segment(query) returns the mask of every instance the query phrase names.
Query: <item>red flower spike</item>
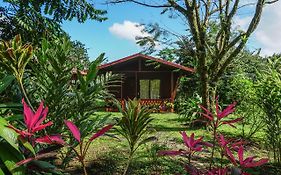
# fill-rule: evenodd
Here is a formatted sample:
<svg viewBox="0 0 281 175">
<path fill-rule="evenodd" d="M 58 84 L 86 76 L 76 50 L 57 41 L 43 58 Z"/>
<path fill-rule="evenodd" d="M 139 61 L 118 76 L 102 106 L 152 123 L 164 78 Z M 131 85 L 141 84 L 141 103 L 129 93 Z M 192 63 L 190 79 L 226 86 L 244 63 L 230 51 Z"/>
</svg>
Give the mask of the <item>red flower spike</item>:
<svg viewBox="0 0 281 175">
<path fill-rule="evenodd" d="M 72 122 L 67 120 L 64 120 L 64 122 L 71 132 L 76 140 L 80 143 L 81 137 L 80 131 L 79 130 L 76 125 Z"/>
<path fill-rule="evenodd" d="M 104 134 L 114 126 L 115 125 L 109 125 L 105 127 L 100 130 L 92 136 L 89 140 L 90 141 L 92 141 L 97 138 L 103 135 Z"/>
</svg>

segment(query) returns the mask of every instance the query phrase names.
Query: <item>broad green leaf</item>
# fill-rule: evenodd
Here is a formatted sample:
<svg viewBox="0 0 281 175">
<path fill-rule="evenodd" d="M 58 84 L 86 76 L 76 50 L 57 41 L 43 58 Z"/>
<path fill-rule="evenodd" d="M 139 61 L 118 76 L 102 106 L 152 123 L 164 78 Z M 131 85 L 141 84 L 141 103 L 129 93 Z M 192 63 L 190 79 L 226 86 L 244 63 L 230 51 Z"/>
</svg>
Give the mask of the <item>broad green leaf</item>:
<svg viewBox="0 0 281 175">
<path fill-rule="evenodd" d="M 27 149 L 33 153 L 34 156 L 36 154 L 34 149 L 30 143 L 25 139 L 21 137 L 19 137 L 19 139 L 23 146 Z"/>
<path fill-rule="evenodd" d="M 18 135 L 14 130 L 7 127 L 9 125 L 7 121 L 4 118 L 0 117 L 0 137 L 1 137 L 5 140 L 13 147 L 18 151 L 19 151 L 18 145 L 18 141 L 17 139 Z"/>
<path fill-rule="evenodd" d="M 1 142 L 0 145 L 0 158 L 5 165 L 7 169 L 11 172 L 12 175 L 24 175 L 24 168 L 23 166 L 19 167 L 17 167 L 16 163 L 20 161 L 22 159 L 22 155 L 18 153 L 15 149 L 8 144 L 6 143 Z"/>
<path fill-rule="evenodd" d="M 5 175 L 5 174 L 0 167 L 0 175 Z"/>
<path fill-rule="evenodd" d="M 90 82 L 96 77 L 98 71 L 98 67 L 104 59 L 104 55 L 106 54 L 102 53 L 96 60 L 91 63 L 87 76 L 86 80 L 88 84 Z"/>
<path fill-rule="evenodd" d="M 0 80 L 0 93 L 1 93 L 12 83 L 15 78 L 13 75 L 9 75 L 5 77 Z"/>
</svg>

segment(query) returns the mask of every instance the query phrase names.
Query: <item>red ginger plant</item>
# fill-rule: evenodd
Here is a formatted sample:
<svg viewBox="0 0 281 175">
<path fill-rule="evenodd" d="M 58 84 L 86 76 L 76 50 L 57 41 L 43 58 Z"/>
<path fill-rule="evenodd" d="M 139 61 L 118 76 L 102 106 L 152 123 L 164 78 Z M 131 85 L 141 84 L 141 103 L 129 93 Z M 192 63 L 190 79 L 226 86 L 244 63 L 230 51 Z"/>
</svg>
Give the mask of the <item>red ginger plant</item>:
<svg viewBox="0 0 281 175">
<path fill-rule="evenodd" d="M 87 172 L 85 162 L 85 158 L 90 145 L 92 142 L 94 140 L 99 137 L 103 135 L 114 126 L 112 125 L 108 125 L 103 128 L 96 133 L 94 134 L 85 142 L 85 138 L 81 139 L 81 134 L 78 128 L 73 122 L 66 120 L 64 122 L 68 128 L 71 132 L 73 136 L 78 143 L 78 148 L 72 147 L 70 145 L 70 147 L 74 152 L 76 155 L 78 160 L 81 164 L 84 172 L 84 175 L 87 175 Z"/>
<path fill-rule="evenodd" d="M 50 121 L 44 124 L 42 124 L 43 122 L 46 118 L 48 111 L 48 107 L 44 107 L 43 100 L 40 104 L 36 112 L 33 112 L 31 108 L 27 105 L 23 98 L 22 101 L 24 113 L 24 123 L 27 129 L 26 130 L 22 130 L 18 129 L 11 125 L 7 126 L 9 127 L 16 131 L 22 138 L 26 139 L 34 146 L 35 143 L 53 143 L 64 144 L 64 142 L 61 138 L 61 135 L 58 134 L 54 135 L 46 135 L 42 137 L 37 138 L 35 134 L 40 131 L 53 124 L 54 123 Z"/>
<path fill-rule="evenodd" d="M 216 108 L 215 113 L 213 113 L 207 109 L 205 107 L 200 105 L 200 108 L 205 111 L 205 113 L 201 113 L 202 115 L 203 116 L 208 119 L 208 125 L 211 127 L 212 131 L 213 141 L 213 145 L 210 160 L 210 168 L 212 167 L 213 163 L 214 153 L 216 145 L 215 146 L 217 136 L 218 128 L 221 126 L 226 124 L 232 127 L 236 127 L 233 124 L 238 122 L 242 120 L 242 118 L 238 118 L 234 119 L 226 120 L 225 119 L 227 116 L 235 111 L 235 108 L 236 102 L 233 103 L 227 106 L 224 110 L 220 110 L 218 100 L 218 96 L 216 99 Z"/>
<path fill-rule="evenodd" d="M 202 106 L 199 106 L 206 112 L 201 114 L 208 119 L 208 123 L 212 129 L 213 139 L 213 145 L 207 142 L 202 142 L 203 136 L 198 139 L 194 139 L 194 134 L 193 132 L 189 138 L 185 132 L 181 132 L 184 142 L 188 149 L 187 150 L 169 151 L 160 151 L 158 155 L 182 155 L 187 154 L 189 159 L 188 163 L 185 167 L 185 169 L 189 174 L 194 175 L 227 175 L 231 174 L 231 169 L 227 167 L 222 167 L 222 160 L 225 155 L 234 166 L 238 166 L 242 169 L 238 169 L 238 175 L 251 175 L 246 173 L 244 169 L 253 167 L 260 166 L 268 162 L 268 159 L 261 159 L 258 161 L 254 161 L 254 157 L 249 157 L 244 159 L 243 153 L 244 155 L 243 141 L 239 141 L 227 140 L 221 133 L 218 137 L 218 128 L 222 125 L 228 124 L 232 127 L 236 127 L 233 124 L 242 120 L 242 118 L 239 118 L 227 120 L 225 119 L 230 113 L 234 112 L 236 103 L 230 105 L 221 111 L 219 108 L 218 99 L 216 99 L 216 110 L 214 114 Z M 191 156 L 196 152 L 202 151 L 202 145 L 206 145 L 212 147 L 212 150 L 210 162 L 210 166 L 209 170 L 200 170 L 190 164 Z M 221 151 L 221 168 L 212 168 L 213 159 L 215 147 L 218 145 Z M 236 160 L 232 152 L 234 151 L 238 151 L 238 160 Z"/>
<path fill-rule="evenodd" d="M 23 143 L 24 143 L 23 154 L 27 158 L 17 163 L 18 166 L 31 162 L 31 161 L 49 157 L 51 157 L 55 154 L 53 154 L 49 152 L 40 153 L 43 151 L 41 150 L 40 150 L 36 153 L 33 147 L 35 147 L 35 144 L 39 143 L 40 144 L 58 144 L 62 145 L 65 144 L 65 143 L 60 134 L 52 135 L 37 136 L 39 131 L 43 130 L 47 127 L 52 125 L 54 123 L 50 121 L 44 124 L 43 123 L 47 116 L 48 111 L 48 107 L 44 107 L 43 100 L 40 104 L 38 108 L 35 112 L 27 105 L 24 99 L 22 99 L 24 118 L 24 124 L 26 128 L 26 129 L 22 130 L 15 127 L 11 125 L 8 125 L 8 127 L 16 131 L 19 135 L 18 139 Z M 32 157 L 30 153 L 34 154 L 32 155 Z M 30 143 L 30 146 L 26 146 L 29 145 Z"/>
<path fill-rule="evenodd" d="M 168 155 L 172 156 L 181 155 L 187 155 L 188 157 L 188 161 L 189 165 L 191 161 L 191 157 L 194 153 L 198 152 L 201 152 L 203 148 L 203 145 L 209 146 L 213 146 L 209 143 L 201 141 L 203 140 L 203 136 L 198 139 L 195 139 L 194 137 L 194 133 L 192 133 L 190 137 L 188 136 L 187 136 L 186 132 L 182 131 L 184 132 L 180 132 L 182 136 L 184 143 L 187 149 L 185 150 L 169 150 L 161 151 L 157 154 L 162 155 Z"/>
</svg>

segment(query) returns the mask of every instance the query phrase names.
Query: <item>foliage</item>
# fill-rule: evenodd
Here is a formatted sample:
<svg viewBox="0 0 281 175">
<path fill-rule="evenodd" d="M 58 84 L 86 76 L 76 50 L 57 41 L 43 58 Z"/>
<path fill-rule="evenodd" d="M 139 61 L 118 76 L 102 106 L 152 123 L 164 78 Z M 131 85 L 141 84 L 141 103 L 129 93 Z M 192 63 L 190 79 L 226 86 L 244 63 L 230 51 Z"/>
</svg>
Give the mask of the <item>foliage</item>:
<svg viewBox="0 0 281 175">
<path fill-rule="evenodd" d="M 181 132 L 182 137 L 186 147 L 187 147 L 187 150 L 171 151 L 160 151 L 159 154 L 162 155 L 187 155 L 188 161 L 187 165 L 184 166 L 187 172 L 193 175 L 212 175 L 216 174 L 225 175 L 229 175 L 231 170 L 231 169 L 237 172 L 242 175 L 246 175 L 248 174 L 246 169 L 249 168 L 260 166 L 268 162 L 268 159 L 261 159 L 257 161 L 254 160 L 254 156 L 252 157 L 244 158 L 244 151 L 243 142 L 241 141 L 226 140 L 222 134 L 218 135 L 217 130 L 221 125 L 227 124 L 234 127 L 233 124 L 241 120 L 240 118 L 224 121 L 221 120 L 226 117 L 234 111 L 235 104 L 232 104 L 223 110 L 221 112 L 219 108 L 218 99 L 216 102 L 216 113 L 212 113 L 208 110 L 202 106 L 200 107 L 206 112 L 201 114 L 209 120 L 209 124 L 213 131 L 212 135 L 213 139 L 213 143 L 212 144 L 202 141 L 203 137 L 196 139 L 194 138 L 194 134 L 193 132 L 189 138 L 185 132 Z M 194 153 L 202 151 L 203 147 L 202 144 L 212 148 L 212 152 L 210 156 L 210 165 L 209 169 L 204 170 L 195 168 L 191 163 L 191 159 Z M 217 146 L 220 150 L 221 159 L 220 157 L 221 164 L 220 167 L 213 167 L 214 155 L 214 151 Z M 235 167 L 231 168 L 227 167 L 223 167 L 222 161 L 225 155 L 228 159 Z M 238 159 L 237 161 L 232 153 L 237 150 Z"/>
<path fill-rule="evenodd" d="M 196 94 L 192 97 L 188 97 L 184 98 L 182 97 L 177 99 L 177 104 L 179 109 L 178 109 L 180 116 L 180 118 L 184 120 L 185 122 L 189 123 L 190 126 L 192 126 L 194 122 L 195 121 L 199 119 L 201 117 L 199 113 L 198 114 L 199 107 L 198 105 L 202 103 L 202 98 L 197 94 Z"/>
<path fill-rule="evenodd" d="M 42 137 L 42 131 L 43 129 L 53 124 L 50 121 L 45 124 L 41 124 L 46 118 L 48 112 L 48 108 L 43 108 L 43 101 L 35 113 L 34 114 L 32 110 L 23 99 L 24 117 L 24 124 L 26 128 L 21 130 L 22 126 L 16 122 L 12 122 L 18 126 L 16 127 L 10 124 L 3 118 L 1 118 L 1 132 L 0 136 L 2 137 L 1 146 L 1 158 L 4 163 L 8 169 L 12 174 L 29 174 L 35 171 L 39 173 L 40 172 L 54 172 L 55 167 L 51 165 L 49 161 L 51 161 L 55 156 L 55 150 L 60 147 L 44 146 L 40 144 L 64 144 L 64 141 L 62 140 L 60 135 L 49 135 L 45 133 Z M 38 159 L 45 159 L 48 158 L 49 162 L 40 160 Z M 44 169 L 43 166 L 50 166 L 48 170 Z M 24 164 L 29 164 L 26 166 L 20 166 Z M 6 164 L 6 163 L 10 161 L 10 164 Z M 10 150 L 12 146 L 13 150 Z M 59 172 L 55 173 L 58 174 Z"/>
<path fill-rule="evenodd" d="M 11 75 L 13 75 L 16 79 L 21 89 L 21 90 L 30 105 L 30 103 L 25 89 L 23 86 L 23 80 L 25 69 L 33 54 L 33 49 L 31 45 L 29 44 L 23 44 L 20 35 L 18 35 L 14 37 L 14 39 L 8 42 L 6 41 L 1 41 L 0 46 L 0 61 L 1 59 L 0 66 L 3 68 Z"/>
<path fill-rule="evenodd" d="M 256 83 L 250 78 L 245 75 L 245 73 L 237 73 L 237 74 L 230 77 L 229 78 L 228 82 L 229 82 L 228 86 L 231 90 L 226 93 L 227 95 L 232 97 L 240 103 L 236 109 L 236 113 L 237 115 L 241 115 L 243 118 L 242 136 L 245 138 L 250 138 L 256 134 L 258 132 L 264 127 L 264 124 L 263 119 L 264 113 L 259 103 L 258 90 L 256 87 Z M 245 132 L 245 127 L 249 127 L 250 129 L 246 134 Z"/>
<path fill-rule="evenodd" d="M 218 136 L 218 128 L 223 125 L 228 125 L 232 127 L 236 127 L 233 124 L 238 122 L 242 120 L 242 118 L 231 119 L 229 120 L 225 120 L 226 117 L 233 112 L 234 112 L 235 108 L 236 102 L 233 103 L 229 105 L 222 111 L 220 111 L 220 109 L 218 101 L 218 96 L 216 99 L 216 107 L 215 111 L 216 111 L 214 114 L 209 110 L 202 106 L 199 107 L 206 113 L 201 113 L 204 117 L 208 119 L 208 127 L 209 125 L 211 129 L 213 134 L 212 136 L 213 138 L 212 144 L 213 144 L 211 156 L 210 167 L 212 167 L 214 154 L 215 148 L 215 143 L 216 139 Z"/>
<path fill-rule="evenodd" d="M 45 99 L 45 102 L 49 104 L 49 118 L 57 121 L 49 129 L 50 132 L 62 132 L 64 128 L 61 127 L 64 119 L 75 118 L 76 124 L 79 126 L 83 125 L 93 113 L 103 106 L 105 99 L 111 98 L 111 94 L 108 94 L 106 86 L 111 82 L 117 78 L 109 73 L 105 75 L 98 75 L 98 67 L 103 60 L 104 54 L 100 55 L 97 59 L 91 62 L 87 68 L 87 64 L 81 64 L 80 60 L 75 57 L 74 49 L 71 42 L 66 38 L 53 41 L 42 40 L 42 46 L 35 54 L 35 60 L 30 64 L 31 68 L 29 73 L 31 77 L 28 88 L 32 94 L 34 99 Z M 83 62 L 85 63 L 89 61 L 82 57 Z M 87 75 L 82 75 L 81 71 L 84 72 L 87 71 Z M 78 67 L 84 68 L 82 70 L 78 69 Z"/>
<path fill-rule="evenodd" d="M 84 174 L 85 175 L 87 175 L 87 172 L 85 164 L 85 157 L 88 152 L 89 147 L 92 142 L 92 141 L 96 139 L 104 134 L 114 126 L 112 125 L 110 125 L 106 126 L 90 137 L 88 141 L 84 140 L 86 139 L 84 138 L 81 139 L 81 134 L 79 130 L 75 124 L 70 121 L 64 120 L 65 124 L 71 132 L 74 137 L 78 143 L 79 144 L 79 148 L 77 152 L 76 148 L 72 145 L 70 145 L 70 147 L 75 153 L 79 162 L 80 162 L 83 168 Z"/>
<path fill-rule="evenodd" d="M 259 86 L 258 93 L 261 105 L 266 115 L 263 118 L 266 126 L 265 128 L 266 136 L 265 141 L 269 151 L 273 153 L 273 157 L 276 162 L 281 163 L 281 110 L 280 112 L 281 106 L 281 101 L 280 103 L 281 95 L 281 75 L 280 56 L 274 56 L 268 59 L 268 64 L 266 70 L 260 72 L 259 77 Z"/>
<path fill-rule="evenodd" d="M 10 40 L 13 36 L 17 34 L 21 34 L 23 38 L 27 41 L 32 41 L 33 44 L 36 45 L 40 43 L 41 38 L 45 37 L 49 38 L 60 37 L 65 34 L 60 25 L 64 20 L 72 20 L 74 17 L 78 22 L 83 23 L 88 19 L 93 20 L 102 21 L 106 20 L 105 13 L 106 15 L 106 11 L 96 9 L 93 4 L 85 0 L 70 0 L 66 1 L 62 0 L 50 0 L 38 1 L 34 0 L 30 1 L 5 0 L 1 5 L 0 10 L 1 15 L 4 16 L 0 20 L 1 28 L 0 37 L 1 39 Z"/>
<path fill-rule="evenodd" d="M 147 135 L 150 131 L 148 128 L 153 119 L 152 119 L 150 115 L 152 113 L 145 107 L 141 106 L 139 101 L 137 100 L 130 100 L 126 102 L 125 101 L 124 109 L 122 109 L 122 105 L 118 104 L 119 109 L 122 114 L 122 119 L 119 121 L 118 126 L 120 126 L 120 129 L 117 128 L 118 133 L 119 133 L 127 140 L 129 148 L 129 154 L 128 163 L 126 168 L 123 175 L 127 174 L 128 169 L 130 165 L 131 160 L 133 156 L 136 151 L 141 145 L 146 143 L 154 139 L 156 137 L 148 137 Z"/>
<path fill-rule="evenodd" d="M 71 93 L 69 83 L 71 80 L 72 75 L 71 74 L 72 66 L 70 62 L 71 46 L 70 42 L 66 38 L 54 41 L 48 41 L 45 39 L 42 40 L 41 48 L 38 49 L 35 54 L 35 60 L 30 64 L 31 70 L 28 72 L 32 78 L 29 79 L 29 84 L 28 88 L 33 96 L 33 100 L 40 99 L 45 99 L 45 101 L 49 106 L 49 118 L 52 120 L 56 119 L 56 123 L 49 129 L 53 129 L 53 131 L 60 132 L 63 124 L 63 120 L 71 115 L 71 99 L 70 95 L 66 95 Z M 56 118 L 60 115 L 60 119 Z"/>
<path fill-rule="evenodd" d="M 161 151 L 160 150 L 159 155 L 169 155 L 173 156 L 178 155 L 187 155 L 188 159 L 188 162 L 190 165 L 192 156 L 194 156 L 195 153 L 200 152 L 203 150 L 203 145 L 212 146 L 212 144 L 205 142 L 201 141 L 203 140 L 203 136 L 198 139 L 195 139 L 194 133 L 191 134 L 191 136 L 187 136 L 186 132 L 181 132 L 182 138 L 184 142 L 184 143 L 187 148 L 186 150 L 179 150 L 165 151 Z"/>
</svg>

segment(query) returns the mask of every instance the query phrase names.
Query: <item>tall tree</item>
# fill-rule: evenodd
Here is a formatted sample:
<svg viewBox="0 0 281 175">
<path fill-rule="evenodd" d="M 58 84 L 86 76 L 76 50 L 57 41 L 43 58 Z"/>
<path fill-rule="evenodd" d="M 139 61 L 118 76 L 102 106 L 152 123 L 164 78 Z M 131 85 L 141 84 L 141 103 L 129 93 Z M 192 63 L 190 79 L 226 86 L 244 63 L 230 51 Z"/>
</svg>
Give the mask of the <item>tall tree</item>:
<svg viewBox="0 0 281 175">
<path fill-rule="evenodd" d="M 106 11 L 96 9 L 95 6 L 86 0 L 21 0 L 3 0 L 4 3 L 0 3 L 0 39 L 9 40 L 17 34 L 21 34 L 21 35 L 25 41 L 31 41 L 35 43 L 44 36 L 44 37 L 48 37 L 64 35 L 64 33 L 60 25 L 64 20 L 71 20 L 74 18 L 76 18 L 78 22 L 82 23 L 89 19 L 100 21 L 106 20 L 105 13 L 106 15 Z"/>
<path fill-rule="evenodd" d="M 272 4 L 279 0 L 257 0 L 245 5 L 245 1 L 237 0 L 215 0 L 217 1 L 209 0 L 164 0 L 160 1 L 148 0 L 111 0 L 110 3 L 120 3 L 129 2 L 152 8 L 163 8 L 163 13 L 170 10 L 179 14 L 186 23 L 186 28 L 189 33 L 185 36 L 191 36 L 190 38 L 193 44 L 194 44 L 193 51 L 197 64 L 196 68 L 200 78 L 201 91 L 201 95 L 203 99 L 203 105 L 210 109 L 210 96 L 214 97 L 217 84 L 228 66 L 244 48 L 249 38 L 258 26 L 265 5 Z M 249 25 L 245 30 L 233 31 L 234 26 L 233 21 L 234 18 L 239 16 L 239 10 L 248 5 L 255 5 Z M 218 30 L 214 34 L 212 29 L 214 23 L 218 26 Z M 210 38 L 214 38 L 213 43 L 211 42 Z"/>
</svg>

